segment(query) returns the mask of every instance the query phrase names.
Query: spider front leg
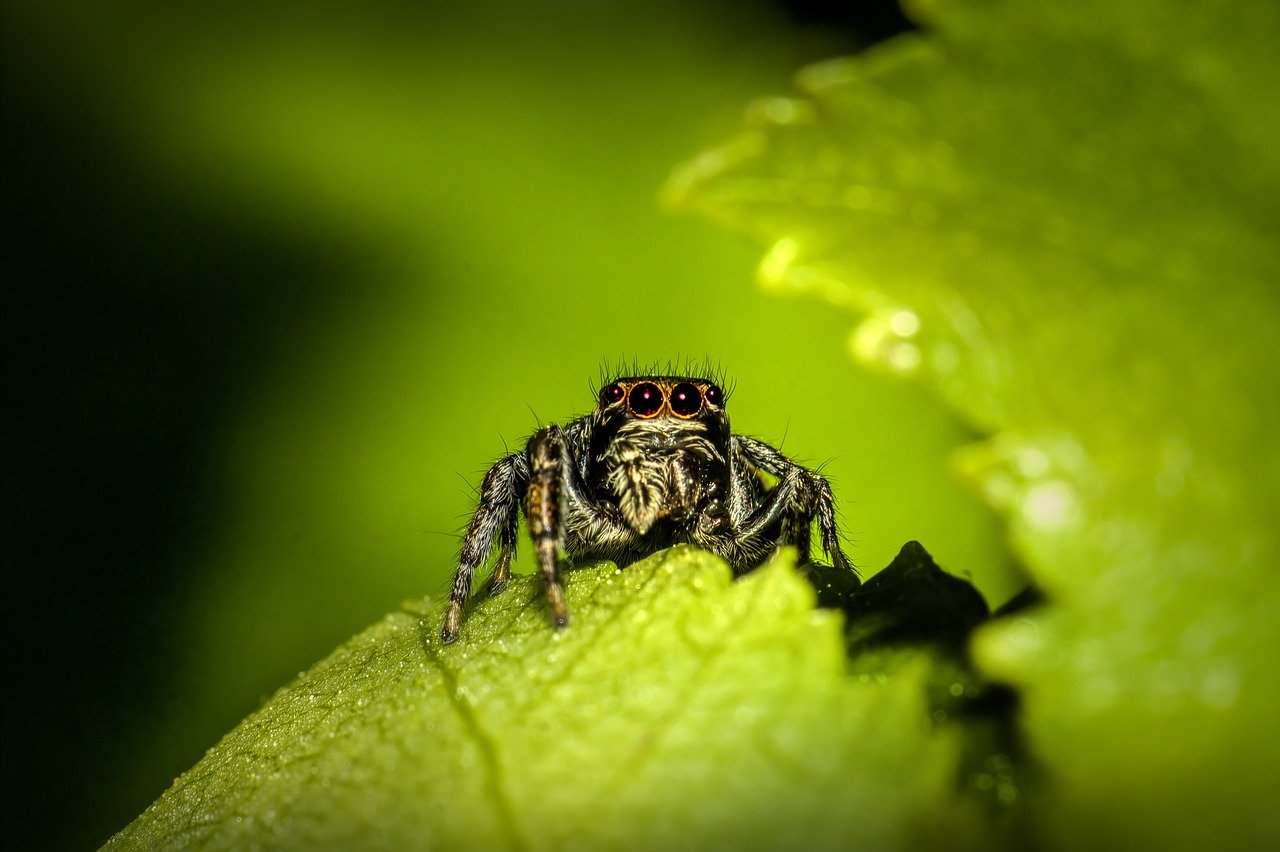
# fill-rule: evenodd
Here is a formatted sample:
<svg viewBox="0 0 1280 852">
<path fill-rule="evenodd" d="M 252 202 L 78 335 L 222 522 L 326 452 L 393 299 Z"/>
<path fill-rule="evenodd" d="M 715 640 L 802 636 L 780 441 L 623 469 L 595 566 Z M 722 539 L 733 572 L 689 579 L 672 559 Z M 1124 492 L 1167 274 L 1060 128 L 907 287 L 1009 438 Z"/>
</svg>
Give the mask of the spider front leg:
<svg viewBox="0 0 1280 852">
<path fill-rule="evenodd" d="M 592 500 L 581 478 L 572 448 L 582 426 L 581 421 L 564 428 L 549 426 L 530 439 L 527 452 L 531 473 L 525 504 L 525 510 L 540 570 L 545 580 L 548 601 L 554 623 L 559 628 L 568 624 L 568 616 L 561 576 L 561 553 L 571 556 L 597 556 L 621 551 L 634 541 L 635 536 L 615 511 Z"/>
<path fill-rule="evenodd" d="M 511 576 L 511 563 L 515 555 L 517 536 L 517 513 L 512 511 L 509 522 L 503 526 L 499 533 L 500 549 L 498 559 L 488 585 L 488 594 L 492 596 L 500 593 L 506 588 Z"/>
<path fill-rule="evenodd" d="M 855 573 L 841 549 L 835 519 L 834 498 L 829 484 L 824 477 L 794 462 L 765 442 L 750 437 L 734 436 L 734 447 L 748 463 L 778 478 L 779 482 L 757 515 L 756 526 L 762 526 L 777 516 L 782 516 L 784 532 L 789 538 L 793 536 L 802 557 L 807 559 L 809 526 L 816 515 L 823 547 L 835 568 Z"/>
<path fill-rule="evenodd" d="M 559 427 L 550 426 L 535 434 L 530 440 L 527 450 L 531 471 L 525 504 L 525 510 L 539 568 L 544 577 L 548 602 L 555 625 L 560 628 L 568 624 L 567 606 L 560 577 L 560 553 L 563 548 L 563 509 L 567 451 L 563 434 Z"/>
<path fill-rule="evenodd" d="M 518 515 L 520 500 L 526 489 L 529 478 L 528 462 L 524 454 L 511 454 L 492 466 L 481 483 L 479 504 L 466 532 L 441 632 L 441 641 L 446 644 L 456 640 L 461 627 L 464 605 L 469 595 L 474 572 L 487 558 L 497 537 L 501 535 L 502 547 L 490 592 L 500 591 L 510 576 L 510 563 L 515 544 L 515 525 Z"/>
</svg>

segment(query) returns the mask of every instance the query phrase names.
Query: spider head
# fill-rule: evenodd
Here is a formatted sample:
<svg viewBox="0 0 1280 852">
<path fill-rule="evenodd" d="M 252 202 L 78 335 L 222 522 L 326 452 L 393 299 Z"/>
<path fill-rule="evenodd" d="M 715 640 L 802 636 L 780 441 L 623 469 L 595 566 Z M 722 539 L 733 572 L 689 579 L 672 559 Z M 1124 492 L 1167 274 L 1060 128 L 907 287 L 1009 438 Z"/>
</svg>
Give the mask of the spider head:
<svg viewBox="0 0 1280 852">
<path fill-rule="evenodd" d="M 617 378 L 601 389 L 590 437 L 593 483 L 613 495 L 626 522 L 642 536 L 663 519 L 679 524 L 693 518 L 705 501 L 722 491 L 727 468 L 729 434 L 724 392 L 712 379 L 678 376 L 634 376 Z"/>
</svg>

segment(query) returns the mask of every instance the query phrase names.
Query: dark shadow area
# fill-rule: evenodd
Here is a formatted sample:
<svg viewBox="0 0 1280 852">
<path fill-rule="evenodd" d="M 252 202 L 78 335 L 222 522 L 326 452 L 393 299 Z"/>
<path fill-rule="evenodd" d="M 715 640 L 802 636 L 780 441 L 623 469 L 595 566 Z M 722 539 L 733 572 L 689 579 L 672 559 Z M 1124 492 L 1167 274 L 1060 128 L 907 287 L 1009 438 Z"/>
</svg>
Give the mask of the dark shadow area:
<svg viewBox="0 0 1280 852">
<path fill-rule="evenodd" d="M 271 350 L 321 313 L 354 262 L 330 240 L 284 233 L 207 211 L 112 149 L 110 131 L 32 84 L 5 61 L 3 79 L 3 299 L 2 320 L 6 393 L 3 463 L 4 650 L 9 691 L 3 716 L 5 799 L 3 834 L 10 848 L 91 848 L 148 804 L 195 755 L 174 755 L 175 764 L 126 788 L 117 783 L 121 754 L 171 696 L 166 694 L 176 660 L 171 607 L 193 588 L 204 548 L 218 529 L 224 504 L 214 464 L 221 431 L 272 360 Z"/>
<path fill-rule="evenodd" d="M 855 45 L 872 44 L 918 28 L 903 12 L 899 3 L 892 0 L 872 0 L 868 2 L 841 2 L 837 0 L 778 0 L 778 5 L 782 7 L 793 22 L 800 26 L 821 28 L 826 31 L 844 34 Z"/>
<path fill-rule="evenodd" d="M 1035 759 L 1026 746 L 1018 721 L 1020 697 L 1012 687 L 985 679 L 974 666 L 968 648 L 974 630 L 993 618 L 1011 618 L 1044 602 L 1042 594 L 1030 587 L 992 614 L 981 594 L 967 581 L 944 572 L 919 542 L 908 541 L 889 565 L 860 585 L 846 572 L 818 564 L 806 566 L 807 575 L 817 591 L 819 606 L 844 610 L 847 619 L 845 632 L 851 668 L 858 673 L 888 672 L 901 661 L 900 652 L 913 650 L 927 653 L 934 662 L 925 691 L 931 725 L 961 725 L 965 735 L 956 782 L 959 789 L 982 800 L 1015 848 L 1024 848 L 1034 843 L 1021 803 L 1040 776 Z"/>
<path fill-rule="evenodd" d="M 950 655 L 964 656 L 966 644 L 973 629 L 989 617 L 989 610 L 983 597 L 970 583 L 941 570 L 921 544 L 915 541 L 905 543 L 890 565 L 856 589 L 843 606 L 848 616 L 847 635 L 851 656 L 879 649 L 917 645 L 936 645 Z"/>
</svg>

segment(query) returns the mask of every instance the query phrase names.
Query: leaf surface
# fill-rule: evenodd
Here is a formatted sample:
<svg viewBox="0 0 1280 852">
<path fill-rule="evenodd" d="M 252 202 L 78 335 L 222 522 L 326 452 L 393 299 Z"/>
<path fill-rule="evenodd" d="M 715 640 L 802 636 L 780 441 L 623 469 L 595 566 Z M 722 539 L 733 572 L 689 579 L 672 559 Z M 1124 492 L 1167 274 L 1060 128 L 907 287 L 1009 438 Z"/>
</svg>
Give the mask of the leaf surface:
<svg viewBox="0 0 1280 852">
<path fill-rule="evenodd" d="M 943 834 L 961 848 L 980 836 L 979 799 L 956 795 L 960 728 L 928 723 L 925 692 L 934 667 L 922 654 L 899 654 L 890 674 L 848 672 L 839 614 L 813 608 L 814 592 L 785 556 L 736 583 L 722 560 L 680 546 L 619 571 L 608 563 L 571 572 L 566 580 L 572 623 L 564 632 L 550 627 L 537 580 L 517 576 L 504 594 L 478 603 L 455 644 L 439 646 L 439 612 L 429 599 L 386 617 L 270 699 L 109 844 L 110 848 L 242 847 L 337 848 L 765 848 L 890 848 L 925 842 Z"/>
</svg>

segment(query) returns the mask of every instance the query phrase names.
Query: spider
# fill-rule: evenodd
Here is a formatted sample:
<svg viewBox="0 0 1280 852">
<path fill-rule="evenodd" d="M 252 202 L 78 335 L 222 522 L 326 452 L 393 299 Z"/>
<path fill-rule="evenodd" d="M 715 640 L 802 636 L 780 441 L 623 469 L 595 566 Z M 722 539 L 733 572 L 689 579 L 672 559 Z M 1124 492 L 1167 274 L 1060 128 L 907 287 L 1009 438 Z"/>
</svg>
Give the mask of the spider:
<svg viewBox="0 0 1280 852">
<path fill-rule="evenodd" d="M 576 561 L 604 558 L 624 564 L 677 543 L 691 543 L 725 558 L 737 575 L 754 569 L 781 545 L 794 545 L 802 561 L 808 562 L 811 524 L 817 519 L 823 548 L 836 569 L 852 572 L 838 540 L 832 492 L 826 478 L 794 462 L 764 441 L 730 433 L 725 391 L 711 378 L 659 375 L 618 376 L 599 391 L 596 410 L 565 425 L 547 425 L 529 439 L 524 451 L 508 455 L 492 465 L 481 482 L 478 506 L 466 532 L 440 636 L 445 644 L 457 639 L 475 571 L 486 561 L 496 540 L 500 548 L 488 593 L 502 592 L 510 578 L 520 510 L 526 515 L 553 622 L 559 628 L 569 623 L 561 577 L 562 555 Z M 777 480 L 771 487 L 761 476 L 762 470 Z"/>
</svg>

